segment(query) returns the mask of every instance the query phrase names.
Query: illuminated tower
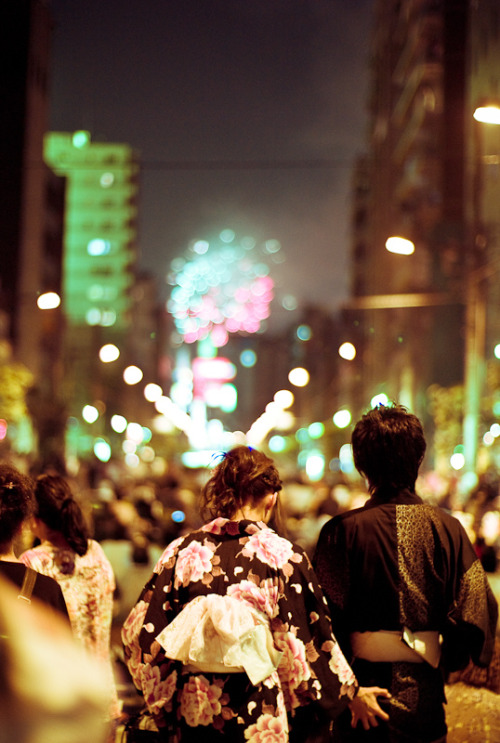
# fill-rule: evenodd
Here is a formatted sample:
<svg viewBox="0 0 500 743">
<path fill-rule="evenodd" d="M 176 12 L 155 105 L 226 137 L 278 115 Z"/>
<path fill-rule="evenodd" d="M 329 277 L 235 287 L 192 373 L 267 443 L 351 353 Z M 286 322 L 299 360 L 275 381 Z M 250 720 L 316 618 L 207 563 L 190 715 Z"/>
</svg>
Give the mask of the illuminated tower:
<svg viewBox="0 0 500 743">
<path fill-rule="evenodd" d="M 135 153 L 128 144 L 92 142 L 89 132 L 78 131 L 73 133 L 50 132 L 45 137 L 45 160 L 57 174 L 67 179 L 66 195 L 63 274 L 63 303 L 66 322 L 66 395 L 75 413 L 80 405 L 100 400 L 106 405 L 110 389 L 116 389 L 116 385 L 103 377 L 98 360 L 98 349 L 103 342 L 114 342 L 124 348 L 131 325 L 137 229 L 137 183 L 138 165 Z"/>
<path fill-rule="evenodd" d="M 89 133 L 80 131 L 73 133 L 48 133 L 45 142 L 45 159 L 55 172 L 67 178 L 66 217 L 64 245 L 63 288 L 65 312 L 70 327 L 101 326 L 121 331 L 129 327 L 131 302 L 130 292 L 133 282 L 133 267 L 136 256 L 137 178 L 138 166 L 134 152 L 128 145 L 103 142 L 91 142 Z"/>
</svg>

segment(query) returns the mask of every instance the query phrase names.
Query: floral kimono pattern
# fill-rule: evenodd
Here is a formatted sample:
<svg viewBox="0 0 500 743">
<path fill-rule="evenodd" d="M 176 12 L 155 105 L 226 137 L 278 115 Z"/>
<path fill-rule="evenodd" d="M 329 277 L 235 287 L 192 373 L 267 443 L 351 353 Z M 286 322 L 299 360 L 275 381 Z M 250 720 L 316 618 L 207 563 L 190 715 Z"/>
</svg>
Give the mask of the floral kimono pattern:
<svg viewBox="0 0 500 743">
<path fill-rule="evenodd" d="M 166 548 L 123 627 L 122 636 L 127 664 L 135 685 L 145 698 L 145 729 L 164 730 L 164 737 L 181 742 L 205 736 L 205 740 L 217 740 L 217 730 L 226 740 L 254 743 L 287 743 L 288 726 L 298 708 L 315 702 L 332 718 L 339 714 L 356 692 L 357 682 L 334 637 L 325 600 L 306 553 L 262 523 L 217 518 L 197 531 L 175 540 Z M 200 670 L 171 657 L 157 639 L 191 601 L 215 596 L 235 600 L 263 619 L 277 655 L 276 667 L 262 680 L 252 683 L 245 671 L 234 669 Z"/>
<path fill-rule="evenodd" d="M 74 636 L 90 653 L 102 661 L 104 673 L 106 674 L 112 697 L 110 716 L 117 717 L 120 713 L 120 706 L 115 686 L 110 647 L 110 642 L 113 613 L 113 595 L 115 588 L 115 580 L 112 567 L 100 544 L 94 540 L 89 540 L 87 552 L 81 556 L 70 549 L 60 549 L 50 543 L 45 542 L 23 553 L 20 557 L 21 562 L 39 572 L 56 580 L 60 586 L 65 600 Z"/>
</svg>

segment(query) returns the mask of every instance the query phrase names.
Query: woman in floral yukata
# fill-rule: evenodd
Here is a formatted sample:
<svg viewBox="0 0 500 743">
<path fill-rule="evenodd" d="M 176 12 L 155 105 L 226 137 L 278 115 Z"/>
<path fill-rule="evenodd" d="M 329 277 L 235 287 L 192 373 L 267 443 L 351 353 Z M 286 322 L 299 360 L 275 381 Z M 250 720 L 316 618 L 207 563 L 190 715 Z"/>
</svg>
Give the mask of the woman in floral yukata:
<svg viewBox="0 0 500 743">
<path fill-rule="evenodd" d="M 174 540 L 165 550 L 124 625 L 122 635 L 128 668 L 136 687 L 144 697 L 145 707 L 137 728 L 141 731 L 136 740 L 171 741 L 178 743 L 286 743 L 290 740 L 305 740 L 305 733 L 298 738 L 295 722 L 305 713 L 303 708 L 320 710 L 321 715 L 333 719 L 349 704 L 354 722 L 368 727 L 377 725 L 377 717 L 387 719 L 377 701 L 377 695 L 389 696 L 387 691 L 376 687 L 360 688 L 334 637 L 323 594 L 305 552 L 268 527 L 282 485 L 273 461 L 259 451 L 240 445 L 222 456 L 202 492 L 202 509 L 213 518 L 200 529 Z"/>
</svg>

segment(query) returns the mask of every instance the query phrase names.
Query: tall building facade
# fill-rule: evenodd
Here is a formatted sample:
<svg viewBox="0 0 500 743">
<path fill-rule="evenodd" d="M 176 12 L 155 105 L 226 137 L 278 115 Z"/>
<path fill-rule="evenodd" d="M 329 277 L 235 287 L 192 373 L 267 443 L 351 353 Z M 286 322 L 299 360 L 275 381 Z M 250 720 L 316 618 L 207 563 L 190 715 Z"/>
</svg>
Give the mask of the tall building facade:
<svg viewBox="0 0 500 743">
<path fill-rule="evenodd" d="M 381 393 L 410 407 L 432 427 L 432 397 L 435 391 L 464 384 L 468 338 L 467 297 L 472 256 L 477 257 L 477 236 L 471 222 L 474 200 L 480 198 L 484 207 L 488 203 L 485 189 L 479 195 L 472 118 L 474 99 L 498 92 L 499 7 L 493 0 L 434 0 L 377 0 L 374 11 L 367 153 L 356 166 L 353 182 L 351 299 L 346 310 L 346 322 L 359 349 L 353 393 L 358 407 L 365 410 L 373 396 Z M 401 236 L 412 242 L 415 251 L 411 255 L 393 254 L 385 248 L 388 237 Z M 499 218 L 492 209 L 489 214 L 498 227 Z M 481 172 L 481 185 L 486 186 L 486 176 Z"/>
<path fill-rule="evenodd" d="M 58 292 L 58 275 L 61 257 L 61 244 L 57 242 L 62 214 L 51 195 L 54 191 L 52 177 L 43 161 L 43 139 L 47 124 L 49 70 L 52 23 L 47 4 L 39 0 L 7 0 L 0 11 L 2 62 L 0 66 L 0 84 L 5 111 L 0 120 L 0 195 L 2 206 L 2 218 L 0 222 L 0 309 L 3 333 L 12 345 L 16 357 L 37 376 L 42 360 L 41 338 L 43 318 L 37 306 L 37 297 L 48 288 Z M 50 272 L 53 280 L 47 283 Z"/>
<path fill-rule="evenodd" d="M 466 119 L 468 135 L 467 163 L 468 167 L 467 190 L 468 221 L 470 227 L 470 241 L 475 247 L 474 261 L 471 261 L 471 326 L 475 337 L 471 338 L 472 358 L 478 368 L 469 377 L 469 394 L 473 428 L 477 427 L 481 436 L 500 420 L 500 270 L 500 119 L 495 125 L 478 121 L 468 115 Z M 470 8 L 469 77 L 466 104 L 468 114 L 481 106 L 500 105 L 500 8 L 496 0 L 477 0 Z M 495 448 L 489 448 L 488 453 L 493 454 Z M 473 310 L 477 319 L 474 323 Z M 497 467 L 500 462 L 497 454 Z"/>
<path fill-rule="evenodd" d="M 62 298 L 66 326 L 65 341 L 65 399 L 69 400 L 70 412 L 77 417 L 85 404 L 96 405 L 101 415 L 101 434 L 108 429 L 110 415 L 125 412 L 117 409 L 123 384 L 120 372 L 122 364 L 106 368 L 99 358 L 99 350 L 105 343 L 115 343 L 121 353 L 121 359 L 126 361 L 131 332 L 134 302 L 133 292 L 137 251 L 137 221 L 138 165 L 136 154 L 128 144 L 93 142 L 88 131 L 50 132 L 45 136 L 45 160 L 55 173 L 66 179 L 66 188 Z"/>
<path fill-rule="evenodd" d="M 130 145 L 101 142 L 92 142 L 89 132 L 80 131 L 73 133 L 49 132 L 45 139 L 45 160 L 54 171 L 67 179 L 63 281 L 64 304 L 67 321 L 70 326 L 96 326 L 123 330 L 130 326 L 131 290 L 134 279 L 133 269 L 136 262 L 138 162 Z"/>
</svg>

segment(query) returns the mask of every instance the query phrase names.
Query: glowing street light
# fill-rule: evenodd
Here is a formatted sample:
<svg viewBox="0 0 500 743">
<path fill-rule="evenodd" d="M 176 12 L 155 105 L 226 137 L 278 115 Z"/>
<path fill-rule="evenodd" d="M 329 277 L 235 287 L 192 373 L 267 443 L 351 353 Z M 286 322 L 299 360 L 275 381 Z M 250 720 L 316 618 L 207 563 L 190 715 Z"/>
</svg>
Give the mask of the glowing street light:
<svg viewBox="0 0 500 743">
<path fill-rule="evenodd" d="M 477 121 L 481 123 L 500 125 L 500 106 L 496 104 L 487 104 L 476 108 L 473 114 L 473 118 Z"/>
<path fill-rule="evenodd" d="M 141 381 L 143 377 L 143 373 L 141 369 L 134 365 L 129 365 L 123 372 L 123 378 L 126 384 L 131 385 L 137 384 Z"/>
<path fill-rule="evenodd" d="M 288 378 L 291 384 L 298 387 L 305 387 L 309 382 L 310 377 L 309 373 L 305 368 L 301 367 L 296 367 L 289 372 Z"/>
<path fill-rule="evenodd" d="M 99 356 L 100 360 L 104 363 L 109 363 L 114 361 L 118 359 L 120 355 L 120 351 L 116 345 L 109 343 L 102 346 L 99 352 Z"/>
<path fill-rule="evenodd" d="M 85 421 L 90 424 L 95 422 L 99 418 L 99 413 L 98 409 L 94 406 L 90 405 L 85 405 L 82 411 L 82 416 Z"/>
<path fill-rule="evenodd" d="M 334 414 L 332 419 L 335 426 L 341 429 L 346 428 L 351 423 L 352 417 L 351 412 L 347 409 L 341 409 Z"/>
<path fill-rule="evenodd" d="M 340 357 L 346 360 L 351 361 L 356 357 L 356 348 L 351 342 L 345 342 L 341 344 L 338 350 Z"/>
<path fill-rule="evenodd" d="M 148 383 L 144 389 L 144 396 L 146 400 L 153 403 L 157 400 L 163 395 L 163 391 L 160 385 L 153 383 Z"/>
<path fill-rule="evenodd" d="M 39 309 L 43 310 L 54 309 L 60 306 L 61 302 L 60 296 L 55 292 L 45 292 L 38 297 L 37 301 L 37 305 Z"/>
<path fill-rule="evenodd" d="M 285 389 L 283 389 L 276 392 L 273 398 L 274 402 L 280 407 L 284 410 L 288 408 L 293 404 L 294 400 L 294 396 L 292 392 Z"/>
<path fill-rule="evenodd" d="M 385 246 L 388 251 L 392 253 L 403 255 L 411 255 L 415 252 L 415 247 L 414 243 L 410 240 L 406 238 L 399 236 L 390 236 L 386 241 Z"/>
</svg>

